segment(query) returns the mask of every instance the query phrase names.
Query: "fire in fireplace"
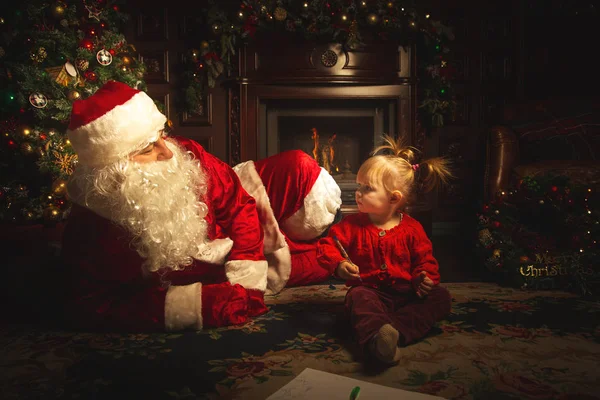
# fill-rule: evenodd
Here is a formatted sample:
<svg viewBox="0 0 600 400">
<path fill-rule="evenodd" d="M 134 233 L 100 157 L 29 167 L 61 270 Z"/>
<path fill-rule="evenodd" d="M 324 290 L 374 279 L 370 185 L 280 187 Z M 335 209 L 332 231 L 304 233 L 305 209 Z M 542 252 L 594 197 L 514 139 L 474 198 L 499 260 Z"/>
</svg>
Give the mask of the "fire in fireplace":
<svg viewBox="0 0 600 400">
<path fill-rule="evenodd" d="M 259 152 L 262 157 L 293 149 L 300 149 L 310 155 L 335 178 L 342 191 L 342 197 L 345 204 L 354 204 L 355 179 L 357 170 L 384 133 L 394 131 L 396 122 L 396 106 L 392 100 L 347 99 L 325 100 L 294 100 L 279 99 L 261 101 L 259 124 Z"/>
</svg>

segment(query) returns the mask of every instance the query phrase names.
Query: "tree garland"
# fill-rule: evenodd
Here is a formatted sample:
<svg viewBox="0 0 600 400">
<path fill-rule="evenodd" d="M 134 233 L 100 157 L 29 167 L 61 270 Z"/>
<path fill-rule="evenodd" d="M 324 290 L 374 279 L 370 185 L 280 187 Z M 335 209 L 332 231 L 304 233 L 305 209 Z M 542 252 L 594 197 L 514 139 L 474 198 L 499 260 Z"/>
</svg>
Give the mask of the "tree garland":
<svg viewBox="0 0 600 400">
<path fill-rule="evenodd" d="M 600 219 L 596 207 L 600 199 L 596 190 L 590 187 L 572 183 L 568 177 L 550 175 L 539 178 L 524 177 L 517 186 L 498 193 L 495 199 L 484 206 L 478 216 L 478 249 L 485 266 L 485 275 L 491 279 L 511 286 L 534 289 L 555 288 L 578 291 L 583 294 L 590 294 L 600 281 L 600 268 L 598 246 L 600 235 Z"/>
<path fill-rule="evenodd" d="M 444 122 L 454 117 L 456 106 L 451 84 L 455 69 L 445 57 L 449 51 L 448 42 L 454 39 L 453 31 L 441 23 L 432 19 L 425 11 L 417 9 L 416 2 L 406 1 L 352 0 L 243 0 L 234 15 L 230 15 L 218 1 L 212 2 L 212 7 L 205 10 L 197 24 L 207 28 L 203 38 L 193 44 L 183 65 L 181 80 L 181 110 L 190 113 L 202 113 L 206 94 L 224 74 L 231 73 L 236 63 L 234 57 L 238 47 L 252 40 L 257 32 L 272 33 L 285 32 L 308 40 L 340 42 L 349 51 L 363 44 L 363 37 L 368 34 L 382 41 L 392 41 L 404 46 L 416 44 L 419 63 L 418 77 L 422 88 L 419 107 L 421 125 L 426 128 L 443 126 Z"/>
</svg>

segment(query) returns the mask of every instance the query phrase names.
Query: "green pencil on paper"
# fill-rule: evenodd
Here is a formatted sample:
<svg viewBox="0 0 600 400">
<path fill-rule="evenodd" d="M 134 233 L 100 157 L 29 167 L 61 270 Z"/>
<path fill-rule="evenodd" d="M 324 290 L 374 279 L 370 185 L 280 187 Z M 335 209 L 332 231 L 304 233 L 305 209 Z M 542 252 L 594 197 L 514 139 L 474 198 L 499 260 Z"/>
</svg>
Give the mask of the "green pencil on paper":
<svg viewBox="0 0 600 400">
<path fill-rule="evenodd" d="M 349 400 L 357 400 L 359 396 L 360 391 L 360 387 L 358 386 L 357 386 L 352 389 L 352 390 L 349 397 Z"/>
<path fill-rule="evenodd" d="M 333 236 L 333 238 L 343 257 L 351 263 L 355 265 L 350 259 L 346 251 L 339 240 L 338 240 L 337 236 Z M 359 274 L 358 278 L 362 283 L 362 279 Z"/>
</svg>

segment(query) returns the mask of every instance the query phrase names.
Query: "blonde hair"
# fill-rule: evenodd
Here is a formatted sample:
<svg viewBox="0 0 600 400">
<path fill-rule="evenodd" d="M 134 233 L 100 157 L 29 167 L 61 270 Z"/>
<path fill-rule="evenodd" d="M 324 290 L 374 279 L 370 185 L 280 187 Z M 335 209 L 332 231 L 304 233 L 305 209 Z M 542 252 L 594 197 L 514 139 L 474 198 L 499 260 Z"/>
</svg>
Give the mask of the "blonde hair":
<svg viewBox="0 0 600 400">
<path fill-rule="evenodd" d="M 431 158 L 415 163 L 418 151 L 419 150 L 411 146 L 405 146 L 402 137 L 396 139 L 385 134 L 382 138 L 384 143 L 373 150 L 372 156 L 365 161 L 359 169 L 358 174 L 364 176 L 367 181 L 377 186 L 381 186 L 389 193 L 400 191 L 404 197 L 410 198 L 417 173 L 425 173 L 423 181 L 425 191 L 429 191 L 443 183 L 447 183 L 452 176 L 449 166 L 449 160 L 442 157 Z M 391 151 L 392 154 L 377 154 L 384 151 Z"/>
</svg>

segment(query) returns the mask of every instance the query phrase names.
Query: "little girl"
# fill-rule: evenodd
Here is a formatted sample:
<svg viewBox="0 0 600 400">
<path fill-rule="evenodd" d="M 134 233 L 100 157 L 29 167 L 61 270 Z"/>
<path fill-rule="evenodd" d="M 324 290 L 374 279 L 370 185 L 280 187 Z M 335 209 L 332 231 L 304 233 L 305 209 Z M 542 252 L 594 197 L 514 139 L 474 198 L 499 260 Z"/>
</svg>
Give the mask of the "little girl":
<svg viewBox="0 0 600 400">
<path fill-rule="evenodd" d="M 432 253 L 432 245 L 420 223 L 402 212 L 410 196 L 417 172 L 425 172 L 425 185 L 429 190 L 451 177 L 446 160 L 442 158 L 433 158 L 414 165 L 415 152 L 388 136 L 384 136 L 385 144 L 375 149 L 372 156 L 363 163 L 357 174 L 356 202 L 359 212 L 347 216 L 339 223 L 331 227 L 327 237 L 320 239 L 318 246 L 318 263 L 337 277 L 346 280 L 346 284 L 351 287 L 346 296 L 345 303 L 360 348 L 385 363 L 390 364 L 400 361 L 400 347 L 422 338 L 435 323 L 449 314 L 451 307 L 451 296 L 445 288 L 438 286 L 440 279 L 437 262 Z M 376 155 L 382 150 L 392 150 L 392 155 Z"/>
</svg>

